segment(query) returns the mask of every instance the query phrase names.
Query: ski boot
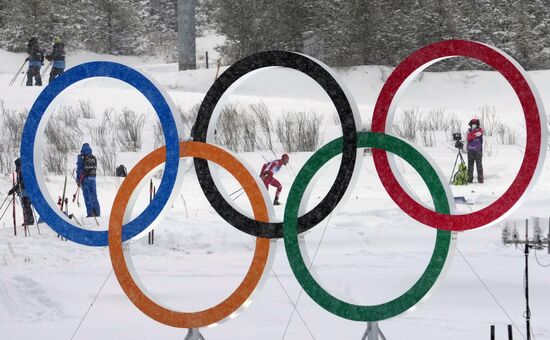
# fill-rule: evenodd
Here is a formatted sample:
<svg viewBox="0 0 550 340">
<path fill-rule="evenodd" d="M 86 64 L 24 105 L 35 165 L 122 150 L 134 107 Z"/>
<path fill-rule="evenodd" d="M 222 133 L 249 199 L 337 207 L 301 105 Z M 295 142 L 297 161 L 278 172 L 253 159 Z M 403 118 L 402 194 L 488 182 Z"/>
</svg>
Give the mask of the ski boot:
<svg viewBox="0 0 550 340">
<path fill-rule="evenodd" d="M 275 206 L 281 205 L 280 201 L 279 203 L 279 198 L 277 197 L 275 197 L 273 204 Z"/>
</svg>

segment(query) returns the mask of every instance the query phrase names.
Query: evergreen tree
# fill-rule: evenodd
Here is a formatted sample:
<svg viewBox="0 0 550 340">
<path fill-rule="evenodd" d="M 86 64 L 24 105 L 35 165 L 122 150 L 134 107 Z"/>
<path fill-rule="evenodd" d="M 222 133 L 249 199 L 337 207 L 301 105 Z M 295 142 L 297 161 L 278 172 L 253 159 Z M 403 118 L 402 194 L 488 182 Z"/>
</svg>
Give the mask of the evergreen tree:
<svg viewBox="0 0 550 340">
<path fill-rule="evenodd" d="M 7 0 L 4 5 L 3 26 L 1 34 L 3 47 L 11 51 L 15 51 L 19 52 L 26 51 L 26 43 L 31 36 L 35 36 L 42 42 L 49 39 L 47 31 L 51 31 L 52 25 L 49 14 L 47 3 L 39 0 Z"/>
</svg>

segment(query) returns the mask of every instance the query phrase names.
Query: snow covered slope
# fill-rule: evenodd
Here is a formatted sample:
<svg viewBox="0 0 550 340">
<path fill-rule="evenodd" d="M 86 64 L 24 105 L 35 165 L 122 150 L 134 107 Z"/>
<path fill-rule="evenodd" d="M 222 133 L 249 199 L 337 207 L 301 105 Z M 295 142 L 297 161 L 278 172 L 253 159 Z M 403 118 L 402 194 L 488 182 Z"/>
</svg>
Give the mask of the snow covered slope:
<svg viewBox="0 0 550 340">
<path fill-rule="evenodd" d="M 120 287 L 112 271 L 108 249 L 86 247 L 60 240 L 46 225 L 31 228 L 31 237 L 14 236 L 9 212 L 0 222 L 0 339 L 183 339 L 187 331 L 166 326 L 150 319 L 133 306 Z M 360 178 L 344 207 L 304 236 L 311 255 L 317 252 L 314 266 L 324 286 L 337 297 L 359 304 L 377 304 L 393 299 L 407 290 L 425 269 L 434 247 L 435 231 L 412 220 L 392 202 L 375 173 L 371 155 L 365 154 Z M 181 193 L 155 231 L 156 245 L 149 246 L 146 239 L 132 240 L 130 252 L 141 280 L 157 301 L 177 310 L 194 311 L 212 306 L 226 297 L 238 286 L 250 263 L 254 249 L 254 239 L 225 223 L 211 207 L 200 189 L 192 169 L 184 177 Z M 520 339 L 524 333 L 523 256 L 521 249 L 507 248 L 501 243 L 501 225 L 459 234 L 456 251 L 446 276 L 428 299 L 407 314 L 379 323 L 387 339 L 488 339 L 490 324 L 497 324 L 497 338 L 505 338 L 505 324 L 514 323 L 514 338 Z M 400 104 L 401 108 L 417 108 L 426 112 L 433 108 L 445 108 L 445 114 L 454 114 L 465 122 L 483 106 L 495 107 L 498 118 L 519 130 L 518 145 L 492 144 L 491 155 L 485 154 L 486 183 L 452 188 L 456 196 L 465 196 L 475 205 L 459 207 L 461 214 L 487 206 L 503 193 L 516 175 L 523 155 L 525 125 L 517 100 L 503 78 L 492 72 L 451 72 L 447 73 L 427 73 L 408 89 Z M 217 326 L 201 330 L 206 339 L 360 339 L 367 324 L 344 320 L 325 311 L 302 292 L 288 264 L 283 244 L 280 240 L 273 270 L 249 307 L 237 317 Z M 317 111 L 324 116 L 324 142 L 342 135 L 338 125 L 332 122 L 333 106 L 314 82 L 289 70 L 271 69 L 250 78 L 237 89 L 232 99 L 243 104 L 264 101 L 276 119 L 284 111 Z M 106 79 L 95 79 L 80 83 L 63 92 L 49 109 L 89 99 L 100 120 L 104 108 L 125 106 L 148 114 L 141 152 L 120 154 L 120 159 L 129 169 L 153 148 L 152 127 L 154 115 L 151 107 L 137 91 L 117 81 Z M 215 69 L 175 72 L 175 65 L 159 65 L 158 61 L 120 60 L 131 64 L 148 73 L 165 87 L 174 101 L 187 108 L 199 102 L 215 78 Z M 373 105 L 385 77 L 392 70 L 369 66 L 337 70 L 358 103 L 364 123 L 369 121 Z M 550 306 L 547 302 L 550 268 L 539 267 L 533 255 L 530 265 L 532 327 L 537 339 L 550 339 Z M 0 51 L 3 67 L 0 71 L 0 98 L 9 108 L 29 108 L 42 89 L 6 86 L 21 57 Z M 550 196 L 550 167 L 547 163 L 535 190 L 512 218 L 519 221 L 528 216 L 548 217 L 548 200 Z M 87 228 L 105 230 L 115 194 L 121 179 L 101 176 L 97 181 L 103 215 L 100 228 L 87 220 Z M 451 170 L 457 153 L 446 136 L 438 132 L 436 146 L 423 148 L 447 176 Z M 339 164 L 338 158 L 329 162 L 319 174 L 309 206 L 321 200 L 334 180 Z M 292 153 L 290 165 L 282 170 L 279 177 L 284 186 L 282 201 L 286 201 L 292 180 L 312 153 Z M 422 180 L 405 164 L 398 162 L 405 179 L 422 201 L 429 205 L 431 201 Z M 550 103 L 548 78 L 550 71 L 531 72 L 546 105 Z M 270 151 L 239 154 L 255 170 L 266 160 L 275 157 Z M 60 195 L 64 178 L 49 175 L 47 185 L 52 197 Z M 239 187 L 223 170 L 221 176 L 227 192 L 232 192 Z M 4 174 L 0 179 L 0 194 L 10 189 L 10 178 Z M 149 202 L 146 190 L 138 194 L 138 205 L 142 208 Z M 550 264 L 550 255 L 537 251 L 537 259 L 544 264 Z M 85 208 L 70 204 L 70 210 L 82 218 Z M 244 195 L 235 200 L 244 209 L 250 209 Z M 282 206 L 275 209 L 279 219 L 284 214 Z M 71 195 L 77 187 L 71 182 L 67 190 Z"/>
</svg>

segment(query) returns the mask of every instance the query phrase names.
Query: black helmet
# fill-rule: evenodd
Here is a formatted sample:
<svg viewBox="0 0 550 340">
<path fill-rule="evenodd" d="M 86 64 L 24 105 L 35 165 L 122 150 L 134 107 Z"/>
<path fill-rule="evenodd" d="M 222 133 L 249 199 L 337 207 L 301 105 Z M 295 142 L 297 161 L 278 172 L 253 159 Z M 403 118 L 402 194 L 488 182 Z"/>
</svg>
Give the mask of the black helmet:
<svg viewBox="0 0 550 340">
<path fill-rule="evenodd" d="M 480 126 L 480 122 L 479 119 L 475 118 L 474 118 L 472 119 L 471 119 L 468 125 L 471 126 L 474 124 L 475 124 L 479 127 Z"/>
</svg>

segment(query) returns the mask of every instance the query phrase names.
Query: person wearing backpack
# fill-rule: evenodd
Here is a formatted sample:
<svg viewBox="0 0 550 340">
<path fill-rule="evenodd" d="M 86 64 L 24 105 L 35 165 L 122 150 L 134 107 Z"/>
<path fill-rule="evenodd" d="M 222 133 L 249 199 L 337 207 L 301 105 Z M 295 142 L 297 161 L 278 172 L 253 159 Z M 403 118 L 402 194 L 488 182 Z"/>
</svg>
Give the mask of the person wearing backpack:
<svg viewBox="0 0 550 340">
<path fill-rule="evenodd" d="M 19 157 L 14 162 L 16 167 L 17 181 L 15 185 L 8 191 L 8 196 L 15 194 L 19 195 L 22 208 L 24 221 L 23 226 L 29 226 L 35 224 L 34 216 L 30 200 L 28 194 L 25 189 L 25 186 L 22 175 L 21 161 Z"/>
<path fill-rule="evenodd" d="M 77 184 L 82 190 L 87 212 L 87 217 L 100 217 L 100 206 L 97 198 L 96 187 L 96 181 L 97 161 L 96 157 L 92 154 L 92 150 L 88 143 L 83 143 L 80 154 L 77 158 L 77 169 L 76 178 Z"/>
<path fill-rule="evenodd" d="M 115 170 L 115 175 L 118 177 L 126 177 L 127 175 L 127 171 L 126 167 L 122 164 L 120 164 Z"/>
<path fill-rule="evenodd" d="M 65 57 L 64 44 L 61 40 L 57 35 L 53 40 L 52 52 L 46 55 L 46 59 L 52 62 L 52 67 L 49 78 L 50 84 L 55 78 L 63 73 L 65 68 Z"/>
<path fill-rule="evenodd" d="M 42 86 L 42 81 L 40 73 L 40 68 L 42 67 L 44 59 L 44 52 L 39 46 L 38 39 L 35 37 L 31 37 L 27 44 L 28 50 L 28 55 L 27 59 L 29 63 L 29 66 L 27 72 L 27 79 L 26 86 L 33 86 L 33 77 L 35 80 L 35 86 Z"/>
</svg>

